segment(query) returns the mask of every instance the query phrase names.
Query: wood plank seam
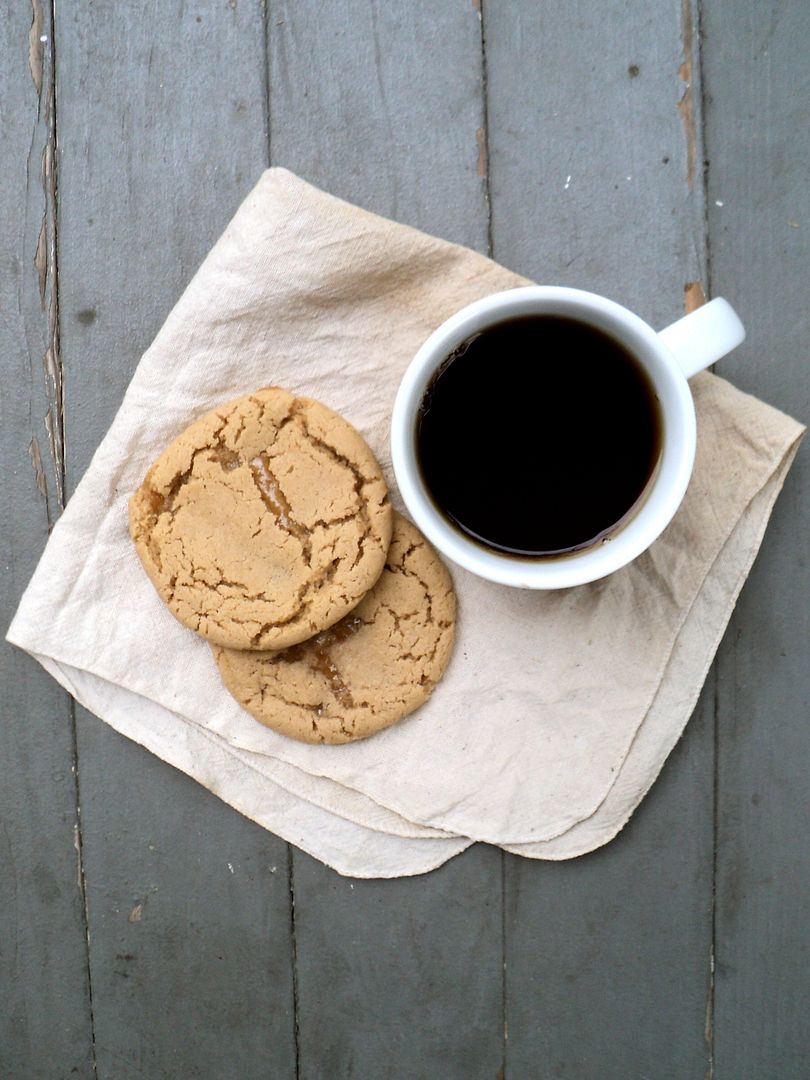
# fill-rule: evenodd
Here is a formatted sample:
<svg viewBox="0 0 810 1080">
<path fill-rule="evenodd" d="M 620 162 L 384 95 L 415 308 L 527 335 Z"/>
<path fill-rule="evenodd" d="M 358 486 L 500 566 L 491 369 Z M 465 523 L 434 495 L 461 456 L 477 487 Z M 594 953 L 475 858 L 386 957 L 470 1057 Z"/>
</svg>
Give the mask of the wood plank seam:
<svg viewBox="0 0 810 1080">
<path fill-rule="evenodd" d="M 477 134 L 479 153 L 476 171 L 483 183 L 486 214 L 487 255 L 492 259 L 494 251 L 489 138 L 489 93 L 486 40 L 486 21 L 485 0 L 473 0 L 473 5 L 478 14 L 480 30 L 481 63 L 482 127 Z M 508 1031 L 507 966 L 506 938 L 507 932 L 506 905 L 506 863 L 507 853 L 501 848 L 500 855 L 501 953 L 501 1034 L 502 1041 L 501 1064 L 495 1080 L 506 1080 Z"/>
<path fill-rule="evenodd" d="M 81 798 L 76 712 L 75 701 L 71 696 L 69 702 L 69 713 L 71 730 L 72 762 L 71 770 L 73 775 L 76 812 L 75 835 L 75 844 L 77 855 L 77 883 L 81 894 L 82 902 L 81 906 L 86 945 L 85 955 L 91 1051 L 91 1060 L 93 1077 L 98 1078 L 96 1047 L 95 1024 L 90 952 L 91 947 L 86 880 L 82 831 Z"/>
<path fill-rule="evenodd" d="M 59 271 L 59 230 L 57 60 L 55 0 L 49 0 L 50 33 L 46 42 L 40 33 L 33 55 L 40 61 L 39 80 L 34 76 L 41 102 L 44 93 L 47 124 L 47 139 L 43 163 L 43 184 L 46 203 L 42 229 L 47 238 L 47 257 L 44 265 L 39 265 L 41 298 L 47 303 L 48 343 L 43 361 L 48 403 L 46 422 L 55 477 L 56 503 L 53 521 L 65 507 L 66 454 L 65 448 L 64 382 L 60 348 Z M 74 836 L 77 858 L 77 886 L 81 894 L 81 911 L 85 941 L 85 964 L 88 999 L 92 1074 L 98 1077 L 90 954 L 90 936 L 83 848 L 78 748 L 75 701 L 68 696 L 68 715 L 71 741 L 73 788 L 75 811 Z M 32 38 L 43 23 L 42 0 L 32 0 Z M 45 67 L 46 54 L 49 62 Z M 52 521 L 49 511 L 49 526 Z"/>
<path fill-rule="evenodd" d="M 293 851 L 292 845 L 288 843 L 288 875 L 291 957 L 292 984 L 293 996 L 293 1034 L 294 1056 L 294 1074 L 295 1080 L 299 1080 L 300 1068 L 299 994 L 296 932 Z"/>
<path fill-rule="evenodd" d="M 684 34 L 689 33 L 691 37 L 690 48 L 695 61 L 694 74 L 697 81 L 696 108 L 696 153 L 700 166 L 698 173 L 702 205 L 701 224 L 702 250 L 700 254 L 705 299 L 712 299 L 711 239 L 709 228 L 708 191 L 708 174 L 709 162 L 705 142 L 706 86 L 704 75 L 704 35 L 703 0 L 694 0 L 694 9 L 688 9 L 690 0 L 684 0 Z M 716 895 L 718 855 L 718 764 L 719 742 L 718 734 L 719 692 L 718 682 L 711 673 L 710 677 L 714 679 L 711 722 L 712 726 L 712 829 L 711 846 L 712 856 L 710 910 L 710 933 L 708 967 L 708 980 L 704 1034 L 708 1058 L 705 1080 L 712 1080 L 715 1074 L 714 1027 L 716 939 Z"/>
<path fill-rule="evenodd" d="M 270 41 L 270 34 L 269 25 L 270 15 L 269 8 L 271 0 L 260 0 L 262 20 L 263 50 L 263 93 L 262 110 L 267 156 L 266 162 L 268 166 L 272 163 L 271 127 L 270 119 L 271 101 Z"/>
<path fill-rule="evenodd" d="M 706 88 L 704 73 L 704 0 L 694 0 L 694 51 L 697 58 L 696 68 L 699 91 L 697 98 L 699 110 L 697 118 L 698 147 L 700 164 L 700 185 L 702 197 L 702 242 L 703 250 L 702 257 L 704 290 L 707 300 L 712 297 L 713 284 L 712 279 L 711 240 L 709 229 L 708 183 L 708 171 L 710 164 L 705 143 Z"/>
<path fill-rule="evenodd" d="M 678 109 L 689 96 L 688 114 L 683 110 L 690 164 L 689 185 L 697 202 L 695 214 L 699 229 L 697 258 L 700 271 L 695 307 L 712 297 L 711 256 L 707 186 L 708 160 L 705 143 L 706 90 L 704 77 L 703 0 L 683 0 L 682 19 L 683 63 L 681 74 L 689 80 Z M 714 1078 L 714 1028 L 713 1024 L 715 987 L 716 923 L 717 818 L 718 744 L 718 686 L 715 679 L 712 698 L 712 808 L 710 922 L 704 1038 L 707 1055 L 706 1080 Z M 693 310 L 693 305 L 685 290 L 685 310 Z"/>
<path fill-rule="evenodd" d="M 489 130 L 488 76 L 486 42 L 486 29 L 484 0 L 473 0 L 474 6 L 478 13 L 480 27 L 481 49 L 482 116 L 482 127 L 478 133 L 479 153 L 477 172 L 482 177 L 487 215 L 487 254 L 491 259 L 494 249 L 493 245 L 490 174 Z"/>
<path fill-rule="evenodd" d="M 301 1059 L 300 1052 L 299 979 L 295 912 L 294 847 L 290 842 L 286 844 L 289 906 L 290 946 L 290 959 L 292 990 L 294 1073 L 295 1080 L 299 1080 Z M 264 69 L 263 74 L 264 91 L 263 110 L 264 129 L 266 148 L 266 163 L 268 167 L 272 165 L 272 115 L 270 55 L 270 38 L 271 0 L 261 0 Z"/>
</svg>

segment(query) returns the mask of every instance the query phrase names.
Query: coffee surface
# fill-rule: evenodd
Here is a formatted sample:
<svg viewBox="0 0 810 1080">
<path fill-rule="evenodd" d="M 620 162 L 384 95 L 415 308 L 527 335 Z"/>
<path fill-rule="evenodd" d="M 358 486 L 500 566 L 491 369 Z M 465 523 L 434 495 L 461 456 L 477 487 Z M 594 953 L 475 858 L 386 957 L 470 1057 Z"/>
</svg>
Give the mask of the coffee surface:
<svg viewBox="0 0 810 1080">
<path fill-rule="evenodd" d="M 423 481 L 440 511 L 470 537 L 490 548 L 518 556 L 535 557 L 564 554 L 604 541 L 628 516 L 644 492 L 659 460 L 663 435 L 660 408 L 651 380 L 637 359 L 621 343 L 596 328 L 566 317 L 528 316 L 497 323 L 469 339 L 444 362 L 425 394 L 417 420 L 416 450 Z"/>
</svg>

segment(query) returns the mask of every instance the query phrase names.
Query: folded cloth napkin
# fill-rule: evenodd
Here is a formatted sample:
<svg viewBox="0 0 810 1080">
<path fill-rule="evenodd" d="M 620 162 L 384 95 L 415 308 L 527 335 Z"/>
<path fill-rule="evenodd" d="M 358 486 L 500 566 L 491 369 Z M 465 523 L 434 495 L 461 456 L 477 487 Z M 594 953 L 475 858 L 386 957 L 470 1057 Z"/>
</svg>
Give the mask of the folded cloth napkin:
<svg viewBox="0 0 810 1080">
<path fill-rule="evenodd" d="M 457 854 L 473 840 L 487 840 L 529 857 L 559 859 L 582 854 L 614 837 L 651 785 L 692 710 L 804 429 L 798 423 L 707 372 L 692 380 L 698 416 L 698 454 L 690 489 L 674 521 L 648 552 L 610 578 L 576 589 L 544 593 L 503 588 L 451 566 L 459 601 L 456 649 L 445 675 L 430 700 L 408 719 L 366 741 L 342 746 L 300 745 L 259 725 L 223 690 L 207 644 L 174 620 L 147 580 L 127 533 L 127 501 L 153 459 L 189 422 L 222 401 L 270 383 L 317 398 L 347 417 L 363 434 L 384 466 L 397 508 L 388 444 L 389 417 L 399 379 L 418 346 L 447 316 L 478 297 L 527 282 L 474 252 L 377 217 L 321 192 L 281 168 L 266 171 L 198 272 L 138 366 L 119 412 L 52 535 L 9 631 L 8 639 L 30 652 L 82 703 L 118 730 L 194 777 L 240 811 L 346 874 L 391 877 L 422 872 Z"/>
</svg>

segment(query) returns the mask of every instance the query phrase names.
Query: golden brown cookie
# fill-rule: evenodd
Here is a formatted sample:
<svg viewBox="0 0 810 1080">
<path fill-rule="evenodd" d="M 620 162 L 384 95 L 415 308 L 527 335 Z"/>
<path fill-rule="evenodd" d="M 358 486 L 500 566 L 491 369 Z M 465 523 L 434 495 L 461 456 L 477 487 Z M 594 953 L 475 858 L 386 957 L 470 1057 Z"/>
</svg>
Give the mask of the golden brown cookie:
<svg viewBox="0 0 810 1080">
<path fill-rule="evenodd" d="M 282 648 L 300 641 L 334 624 L 355 606 L 376 581 L 384 565 L 391 534 L 391 510 L 379 465 L 358 432 L 346 421 L 320 403 L 272 386 L 222 405 L 191 425 L 161 454 L 130 501 L 130 531 L 141 560 L 158 593 L 181 622 L 218 645 L 242 649 Z"/>
<path fill-rule="evenodd" d="M 450 575 L 434 550 L 411 523 L 395 514 L 393 536 L 385 567 L 377 583 L 352 612 L 331 628 L 294 647 L 273 654 L 213 648 L 224 686 L 249 713 L 266 725 L 287 736 L 311 743 L 343 743 L 368 737 L 412 712 L 427 699 L 449 660 L 454 635 L 455 599 Z"/>
</svg>

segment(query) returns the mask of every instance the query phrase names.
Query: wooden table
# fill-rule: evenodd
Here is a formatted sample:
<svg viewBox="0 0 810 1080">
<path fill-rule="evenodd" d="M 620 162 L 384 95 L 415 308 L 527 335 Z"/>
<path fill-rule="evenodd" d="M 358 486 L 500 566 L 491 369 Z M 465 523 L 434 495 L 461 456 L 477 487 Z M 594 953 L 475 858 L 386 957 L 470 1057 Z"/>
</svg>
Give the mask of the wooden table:
<svg viewBox="0 0 810 1080">
<path fill-rule="evenodd" d="M 808 418 L 808 278 L 810 222 L 810 7 L 805 0 L 567 0 L 415 0 L 186 0 L 144 4 L 32 0 L 15 0 L 0 19 L 0 290 L 3 594 L 9 619 L 49 533 L 114 415 L 139 357 L 232 213 L 268 163 L 281 164 L 360 205 L 473 247 L 538 280 L 603 291 L 663 327 L 705 292 L 729 297 L 748 325 L 748 342 L 719 367 L 740 386 L 800 417 Z M 241 817 L 210 794 L 81 710 L 29 659 L 3 646 L 0 914 L 0 1074 L 4 1080 L 250 1078 L 693 1080 L 805 1080 L 809 1077 L 810 911 L 808 660 L 808 464 L 800 452 L 693 719 L 649 797 L 616 842 L 588 857 L 562 864 L 524 861 L 480 845 L 428 876 L 391 882 L 346 880 Z"/>
</svg>

